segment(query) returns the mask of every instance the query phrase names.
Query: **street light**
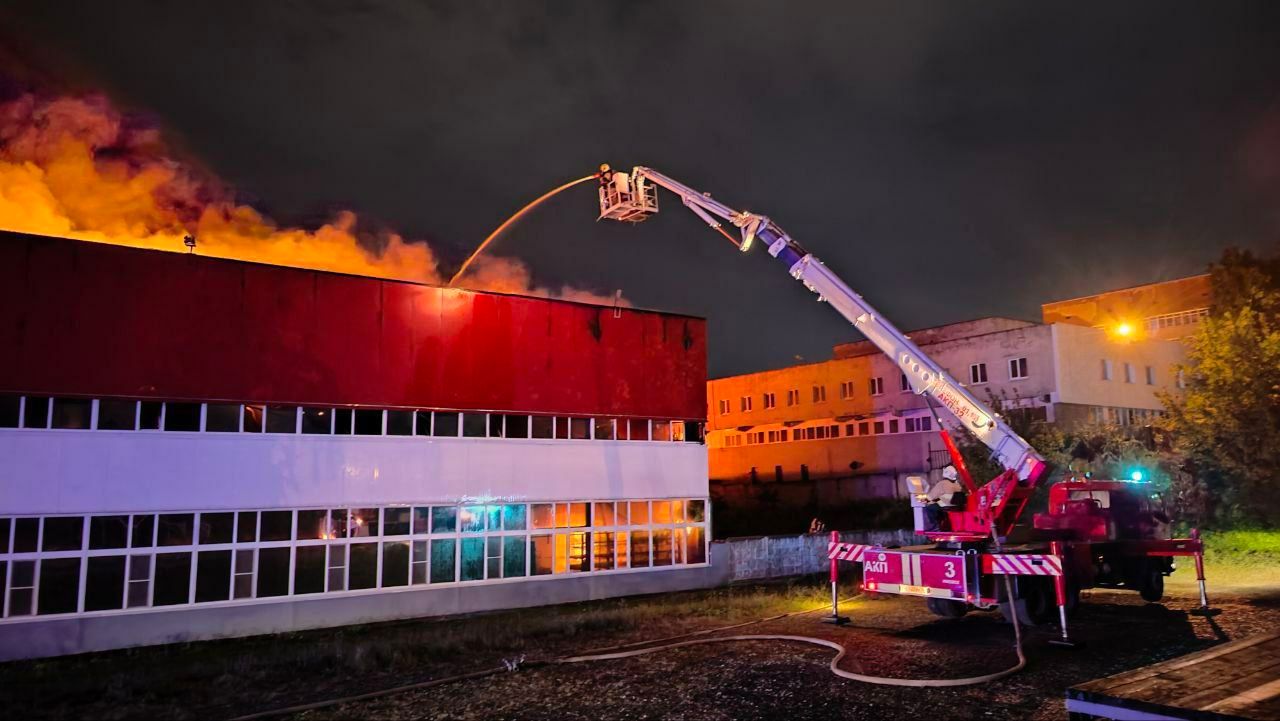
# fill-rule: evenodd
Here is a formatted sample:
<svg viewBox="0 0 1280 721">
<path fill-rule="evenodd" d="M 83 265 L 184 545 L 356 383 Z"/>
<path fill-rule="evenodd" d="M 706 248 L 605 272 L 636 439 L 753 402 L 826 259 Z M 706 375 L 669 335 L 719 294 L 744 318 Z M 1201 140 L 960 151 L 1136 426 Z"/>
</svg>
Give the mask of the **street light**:
<svg viewBox="0 0 1280 721">
<path fill-rule="evenodd" d="M 1116 328 L 1117 335 L 1124 337 L 1129 337 L 1133 335 L 1134 329 L 1130 323 L 1126 322 L 1121 322 Z"/>
</svg>

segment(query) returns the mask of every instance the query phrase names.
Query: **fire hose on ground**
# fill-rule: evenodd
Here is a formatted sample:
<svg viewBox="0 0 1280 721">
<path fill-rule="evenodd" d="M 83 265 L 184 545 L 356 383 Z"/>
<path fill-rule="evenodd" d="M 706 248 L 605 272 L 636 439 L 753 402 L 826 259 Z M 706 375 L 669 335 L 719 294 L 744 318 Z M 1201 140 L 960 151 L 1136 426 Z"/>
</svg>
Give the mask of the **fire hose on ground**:
<svg viewBox="0 0 1280 721">
<path fill-rule="evenodd" d="M 783 641 L 815 645 L 837 651 L 829 665 L 830 671 L 838 677 L 869 684 L 908 687 L 953 687 L 974 685 L 995 681 L 1022 670 L 1026 664 L 1022 641 L 1021 628 L 1015 612 L 1012 619 L 1015 635 L 1016 665 L 996 672 L 972 677 L 945 679 L 910 679 L 870 676 L 839 669 L 839 664 L 849 650 L 836 641 L 810 636 L 783 634 L 756 634 L 692 638 L 829 609 L 828 605 L 817 608 L 791 612 L 731 625 L 697 631 L 664 638 L 641 641 L 598 649 L 601 653 L 592 653 L 546 660 L 525 661 L 521 659 L 503 660 L 503 665 L 463 674 L 403 685 L 361 694 L 286 707 L 236 717 L 231 721 L 246 721 L 292 714 L 366 700 L 468 680 L 472 680 L 528 668 L 630 658 L 690 646 L 724 642 L 763 641 Z M 1013 598 L 1010 577 L 1004 576 L 1006 590 Z"/>
</svg>

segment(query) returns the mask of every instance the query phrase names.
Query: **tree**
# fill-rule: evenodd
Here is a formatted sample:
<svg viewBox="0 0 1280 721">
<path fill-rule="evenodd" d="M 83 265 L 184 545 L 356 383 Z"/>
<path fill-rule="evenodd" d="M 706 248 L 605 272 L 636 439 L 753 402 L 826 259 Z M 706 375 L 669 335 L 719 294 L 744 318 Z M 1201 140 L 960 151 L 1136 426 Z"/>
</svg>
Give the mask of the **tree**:
<svg viewBox="0 0 1280 721">
<path fill-rule="evenodd" d="M 1166 394 L 1162 399 L 1170 413 L 1161 426 L 1171 434 L 1175 449 L 1186 455 L 1186 469 L 1194 476 L 1190 489 L 1208 497 L 1213 514 L 1221 521 L 1280 522 L 1280 306 L 1280 256 L 1259 259 L 1248 252 L 1231 249 L 1211 269 L 1213 303 L 1209 315 L 1189 340 L 1188 361 L 1180 370 L 1185 386 L 1183 394 Z"/>
</svg>

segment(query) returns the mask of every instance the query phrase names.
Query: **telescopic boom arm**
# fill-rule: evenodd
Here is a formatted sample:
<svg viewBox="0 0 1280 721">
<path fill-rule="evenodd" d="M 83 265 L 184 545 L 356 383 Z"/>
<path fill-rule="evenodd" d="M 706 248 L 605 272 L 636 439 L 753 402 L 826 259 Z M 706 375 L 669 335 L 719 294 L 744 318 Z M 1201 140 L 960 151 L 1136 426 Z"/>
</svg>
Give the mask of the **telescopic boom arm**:
<svg viewBox="0 0 1280 721">
<path fill-rule="evenodd" d="M 1034 485 L 1047 468 L 1042 457 L 986 405 L 957 382 L 816 257 L 802 247 L 768 217 L 730 207 L 663 174 L 646 167 L 635 167 L 630 174 L 602 167 L 600 190 L 601 218 L 638 223 L 657 211 L 656 185 L 678 195 L 684 204 L 710 226 L 733 240 L 744 253 L 757 242 L 765 246 L 769 254 L 786 265 L 791 275 L 835 308 L 869 340 L 897 364 L 915 393 L 935 399 L 965 428 L 987 446 L 1005 469 L 1012 470 L 1025 485 Z M 722 220 L 740 229 L 741 241 L 736 240 L 722 229 Z"/>
</svg>

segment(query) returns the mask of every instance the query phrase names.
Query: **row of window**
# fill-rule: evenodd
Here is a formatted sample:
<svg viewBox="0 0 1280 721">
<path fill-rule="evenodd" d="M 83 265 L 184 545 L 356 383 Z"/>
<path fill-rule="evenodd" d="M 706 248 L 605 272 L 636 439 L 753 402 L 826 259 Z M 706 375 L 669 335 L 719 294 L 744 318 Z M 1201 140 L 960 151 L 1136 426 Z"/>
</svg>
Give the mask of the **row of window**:
<svg viewBox="0 0 1280 721">
<path fill-rule="evenodd" d="M 584 440 L 678 441 L 702 442 L 701 424 L 695 422 L 625 418 L 603 418 L 473 412 L 219 403 L 144 401 L 128 399 L 109 399 L 0 395 L 0 428 L 117 430 L 338 435 L 561 439 Z"/>
<path fill-rule="evenodd" d="M 3 519 L 5 541 L 21 554 L 33 520 L 39 548 L 58 551 L 0 557 L 0 597 L 5 618 L 316 594 L 555 575 L 646 569 L 707 562 L 705 500 L 400 507 L 345 509 L 341 515 L 348 528 L 335 534 L 327 524 L 334 511 L 261 511 L 109 516 L 59 517 Z M 81 541 L 72 541 L 74 520 L 80 520 Z M 97 518 L 114 519 L 106 524 L 94 524 Z"/>
<path fill-rule="evenodd" d="M 875 420 L 823 425 L 740 433 L 731 432 L 724 434 L 723 446 L 727 447 L 796 441 L 836 439 L 842 437 L 875 436 L 889 434 L 927 432 L 933 430 L 933 419 L 927 416 L 898 419 Z"/>
<path fill-rule="evenodd" d="M 1114 377 L 1114 366 L 1111 359 L 1101 359 L 1101 380 L 1110 382 Z M 1123 362 L 1122 366 L 1124 382 L 1131 384 L 1136 383 L 1137 374 L 1135 366 L 1128 362 Z M 1144 367 L 1143 377 L 1146 385 L 1153 386 L 1157 384 L 1157 377 L 1155 367 L 1149 365 Z M 1180 370 L 1175 374 L 1175 385 L 1179 388 L 1185 388 L 1184 376 Z"/>
<path fill-rule="evenodd" d="M 194 512 L 0 518 L 0 555 L 180 546 L 201 546 L 424 535 L 461 534 L 565 528 L 613 528 L 705 522 L 705 501 L 697 500 L 621 501 L 372 507 L 366 508 Z"/>
<path fill-rule="evenodd" d="M 1092 420 L 1097 423 L 1104 423 L 1125 426 L 1136 426 L 1147 425 L 1165 415 L 1165 411 L 1145 409 L 1098 406 L 1093 406 L 1092 411 Z"/>
<path fill-rule="evenodd" d="M 1199 324 L 1209 313 L 1208 307 L 1148 317 L 1144 322 L 1145 327 L 1148 332 L 1155 332 L 1161 329 L 1189 325 Z"/>
<path fill-rule="evenodd" d="M 1027 357 L 1008 358 L 1008 380 L 1021 380 L 1029 377 Z M 987 363 L 978 363 L 970 365 L 969 374 L 969 385 L 988 383 Z M 877 376 L 868 379 L 868 394 L 873 397 L 884 395 L 884 378 Z M 854 381 L 842 381 L 839 386 L 839 396 L 842 401 L 854 398 Z M 827 398 L 825 385 L 813 385 L 811 391 L 812 403 L 826 402 Z M 750 394 L 739 397 L 739 412 L 749 412 L 753 410 L 754 398 Z M 771 392 L 762 393 L 762 404 L 765 409 L 776 408 L 776 395 Z M 787 393 L 787 406 L 794 406 L 800 404 L 800 394 L 798 389 L 789 389 Z M 721 415 L 726 415 L 732 412 L 732 407 L 729 399 L 719 399 L 718 410 Z M 904 393 L 912 390 L 906 374 L 900 374 L 899 383 L 899 391 Z"/>
</svg>

